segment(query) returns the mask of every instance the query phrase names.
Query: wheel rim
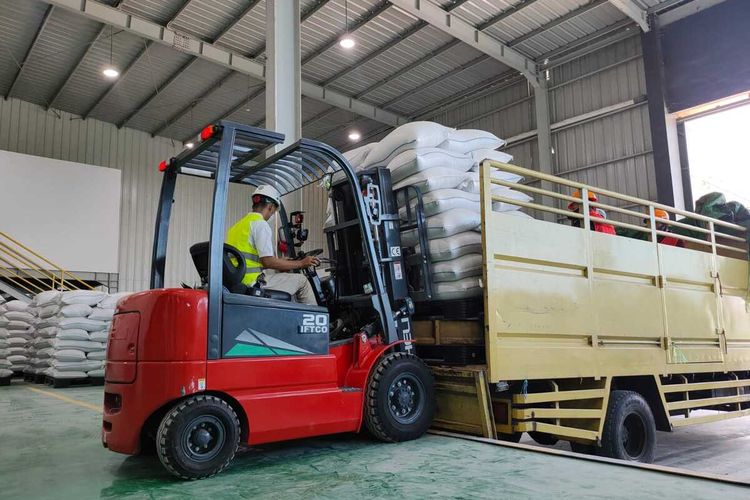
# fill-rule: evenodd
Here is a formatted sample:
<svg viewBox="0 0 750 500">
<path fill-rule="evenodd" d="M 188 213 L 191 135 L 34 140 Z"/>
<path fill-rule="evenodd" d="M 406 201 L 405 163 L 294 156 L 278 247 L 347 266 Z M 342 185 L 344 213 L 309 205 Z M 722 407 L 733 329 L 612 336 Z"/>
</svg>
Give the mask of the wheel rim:
<svg viewBox="0 0 750 500">
<path fill-rule="evenodd" d="M 631 460 L 639 459 L 643 454 L 645 450 L 647 437 L 645 424 L 639 415 L 632 413 L 627 415 L 623 423 L 622 444 L 624 451 Z"/>
<path fill-rule="evenodd" d="M 183 430 L 181 442 L 182 451 L 192 460 L 196 462 L 203 462 L 210 461 L 218 455 L 224 446 L 226 439 L 226 429 L 224 423 L 218 418 L 212 415 L 203 415 L 193 419 Z"/>
<path fill-rule="evenodd" d="M 388 407 L 391 415 L 399 424 L 410 424 L 417 420 L 423 411 L 424 395 L 424 387 L 421 381 L 417 377 L 410 373 L 405 373 L 397 376 L 388 388 Z"/>
</svg>

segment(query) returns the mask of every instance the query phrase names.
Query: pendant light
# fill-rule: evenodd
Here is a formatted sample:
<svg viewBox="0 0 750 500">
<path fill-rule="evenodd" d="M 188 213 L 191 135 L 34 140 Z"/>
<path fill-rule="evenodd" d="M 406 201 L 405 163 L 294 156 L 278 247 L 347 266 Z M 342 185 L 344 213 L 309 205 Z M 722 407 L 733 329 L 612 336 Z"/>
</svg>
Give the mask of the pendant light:
<svg viewBox="0 0 750 500">
<path fill-rule="evenodd" d="M 102 73 L 106 79 L 116 79 L 120 74 L 119 70 L 114 67 L 113 62 L 113 28 L 114 27 L 110 26 L 110 51 L 109 64 L 103 68 Z"/>
<path fill-rule="evenodd" d="M 345 34 L 341 37 L 339 41 L 339 45 L 343 48 L 347 50 L 352 49 L 356 44 L 355 40 L 348 31 L 348 0 L 344 0 L 345 8 Z"/>
</svg>

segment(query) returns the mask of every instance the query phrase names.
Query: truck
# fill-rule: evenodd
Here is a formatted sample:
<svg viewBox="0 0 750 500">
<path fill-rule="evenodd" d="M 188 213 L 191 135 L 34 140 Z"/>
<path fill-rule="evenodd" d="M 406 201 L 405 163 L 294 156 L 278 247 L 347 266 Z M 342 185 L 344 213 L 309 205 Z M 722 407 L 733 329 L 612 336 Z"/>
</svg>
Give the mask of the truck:
<svg viewBox="0 0 750 500">
<path fill-rule="evenodd" d="M 427 362 L 447 365 L 435 368 L 438 405 L 434 426 L 516 442 L 524 432 L 541 444 L 551 445 L 567 439 L 574 451 L 649 463 L 654 457 L 657 430 L 668 432 L 684 426 L 750 415 L 750 320 L 747 227 L 508 164 L 485 162 L 481 168 L 482 244 L 484 255 L 483 294 L 471 315 L 435 314 L 414 318 L 416 345 L 428 347 Z M 592 209 L 609 212 L 607 224 L 616 227 L 618 236 L 593 230 Z M 493 210 L 493 200 L 521 206 L 535 218 L 519 218 Z M 495 186 L 510 187 L 535 196 L 531 203 L 493 194 Z M 496 178 L 499 171 L 517 173 L 527 181 L 514 185 Z M 570 202 L 584 207 L 575 213 L 565 208 Z M 655 217 L 658 209 L 671 214 L 668 220 Z M 679 240 L 680 244 L 663 245 L 664 237 Z M 566 224 L 577 219 L 583 224 Z"/>
<path fill-rule="evenodd" d="M 600 189 L 599 194 L 620 204 L 589 201 L 587 193 L 595 188 L 511 165 L 486 162 L 481 167 L 481 225 L 484 271 L 480 295 L 447 300 L 435 293 L 422 195 L 413 185 L 394 189 L 387 167 L 355 171 L 342 154 L 321 142 L 302 139 L 282 149 L 283 134 L 223 120 L 202 130 L 199 144 L 158 165 L 163 177 L 154 235 L 150 289 L 119 301 L 109 337 L 101 441 L 110 450 L 131 455 L 153 448 L 166 469 L 181 479 L 202 479 L 219 473 L 230 464 L 241 443 L 251 445 L 367 429 L 376 438 L 390 443 L 419 438 L 430 426 L 514 441 L 526 432 L 543 444 L 567 439 L 576 450 L 643 462 L 652 461 L 656 430 L 747 414 L 750 410 L 750 335 L 748 331 L 746 238 L 736 235 L 743 227 Z M 317 305 L 296 304 L 288 293 L 267 288 L 262 278 L 250 286 L 244 285 L 245 255 L 224 242 L 230 184 L 248 187 L 271 184 L 284 196 L 321 182 L 329 188 L 334 223 L 323 230 L 328 249 L 300 250 L 308 236 L 300 210 L 288 215 L 282 203 L 278 215 L 280 249 L 290 260 L 325 253 L 326 276 L 311 268 L 302 270 L 316 296 Z M 187 175 L 212 184 L 210 240 L 193 244 L 189 251 L 201 284 L 165 289 L 168 239 L 177 179 Z M 658 207 L 693 219 L 692 236 L 681 236 L 692 248 L 668 248 L 659 243 L 654 211 Z M 593 232 L 588 208 L 601 208 L 624 216 L 612 225 L 648 233 L 644 240 Z M 496 185 L 532 193 L 535 201 L 522 201 L 492 192 Z M 528 217 L 513 216 L 493 210 L 496 201 L 520 205 Z M 510 185 L 492 172 L 512 171 L 534 182 Z M 567 201 L 583 204 L 582 214 L 572 214 L 558 206 Z M 561 224 L 568 216 L 582 220 L 579 228 Z M 583 191 L 582 200 L 564 193 L 568 188 Z M 699 409 L 717 410 L 709 415 L 693 413 Z"/>
</svg>

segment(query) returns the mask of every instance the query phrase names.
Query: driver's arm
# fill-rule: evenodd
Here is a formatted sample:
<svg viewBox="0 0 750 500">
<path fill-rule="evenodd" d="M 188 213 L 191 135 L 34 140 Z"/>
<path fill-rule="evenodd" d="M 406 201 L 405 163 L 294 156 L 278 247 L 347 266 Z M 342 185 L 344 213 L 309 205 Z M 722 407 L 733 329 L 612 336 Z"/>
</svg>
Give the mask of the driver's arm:
<svg viewBox="0 0 750 500">
<path fill-rule="evenodd" d="M 283 272 L 309 267 L 315 263 L 313 263 L 314 257 L 306 257 L 301 260 L 293 260 L 275 257 L 276 256 L 270 256 L 266 257 L 261 257 L 261 263 L 264 268 L 272 269 Z"/>
</svg>

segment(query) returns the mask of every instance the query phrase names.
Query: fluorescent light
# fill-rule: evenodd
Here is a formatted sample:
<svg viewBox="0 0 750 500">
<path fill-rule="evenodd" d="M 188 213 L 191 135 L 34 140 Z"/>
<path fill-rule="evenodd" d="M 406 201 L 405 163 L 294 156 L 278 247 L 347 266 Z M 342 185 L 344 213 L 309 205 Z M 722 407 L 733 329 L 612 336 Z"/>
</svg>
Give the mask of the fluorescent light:
<svg viewBox="0 0 750 500">
<path fill-rule="evenodd" d="M 356 44 L 354 38 L 350 36 L 352 35 L 346 34 L 340 39 L 339 44 L 340 46 L 345 49 L 349 49 L 353 48 Z"/>
<path fill-rule="evenodd" d="M 361 139 L 361 135 L 360 133 L 356 131 L 353 131 L 348 134 L 349 141 L 358 141 Z"/>
<path fill-rule="evenodd" d="M 110 79 L 114 79 L 118 77 L 119 77 L 120 73 L 117 69 L 111 66 L 108 66 L 103 69 L 102 73 L 106 78 Z"/>
<path fill-rule="evenodd" d="M 185 147 L 189 149 L 192 149 L 194 147 L 194 143 L 192 142 L 187 142 L 186 144 L 185 142 Z"/>
</svg>

